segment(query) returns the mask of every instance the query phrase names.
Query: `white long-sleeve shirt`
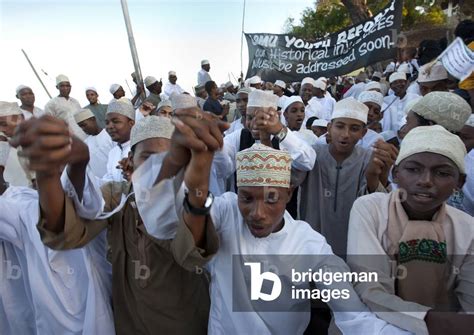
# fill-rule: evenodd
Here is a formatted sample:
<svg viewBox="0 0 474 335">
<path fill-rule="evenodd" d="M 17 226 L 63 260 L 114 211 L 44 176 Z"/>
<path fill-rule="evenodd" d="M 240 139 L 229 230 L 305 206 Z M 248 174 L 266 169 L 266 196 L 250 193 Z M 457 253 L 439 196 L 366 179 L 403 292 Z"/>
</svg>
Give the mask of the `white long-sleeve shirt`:
<svg viewBox="0 0 474 335">
<path fill-rule="evenodd" d="M 212 80 L 210 75 L 208 72 L 203 69 L 202 69 L 198 72 L 197 79 L 198 85 L 203 85 L 207 82 Z"/>
<path fill-rule="evenodd" d="M 89 165 L 93 174 L 99 179 L 103 178 L 107 172 L 107 167 L 109 152 L 116 146 L 104 128 L 98 135 L 94 136 L 90 135 L 86 138 L 84 142 L 88 145 L 90 156 Z"/>
<path fill-rule="evenodd" d="M 115 334 L 111 303 L 111 268 L 104 258 L 98 256 L 106 252 L 106 235 L 101 233 L 90 245 L 80 249 L 65 251 L 55 251 L 48 248 L 42 243 L 38 229 L 36 228 L 39 218 L 38 196 L 36 191 L 22 187 L 10 187 L 0 198 L 0 239 L 10 252 L 14 250 L 16 259 L 14 265 L 20 276 L 0 277 L 0 310 L 3 306 L 8 317 L 8 324 L 0 324 L 1 334 Z M 72 185 L 66 177 L 63 182 L 63 187 L 67 195 L 72 198 L 75 206 L 85 217 L 94 217 L 98 212 L 93 213 L 85 209 L 101 203 L 96 193 L 84 193 L 83 201 L 79 201 Z M 3 292 L 4 288 L 13 287 L 8 283 L 21 277 L 25 292 Z M 85 184 L 93 183 L 92 178 L 89 174 Z M 26 303 L 31 306 L 31 312 L 24 308 Z M 22 289 L 17 284 L 15 289 Z M 35 330 L 30 333 L 28 329 Z"/>
<path fill-rule="evenodd" d="M 107 165 L 107 172 L 102 179 L 102 184 L 113 181 L 120 182 L 124 180 L 121 169 L 117 167 L 120 160 L 127 157 L 131 149 L 130 145 L 130 141 L 121 144 L 117 143 L 110 151 L 108 156 Z"/>
<path fill-rule="evenodd" d="M 383 131 L 394 130 L 392 131 L 397 131 L 400 129 L 403 119 L 405 116 L 405 108 L 408 102 L 419 97 L 417 94 L 407 93 L 402 100 L 397 96 L 393 95 L 385 97 L 382 108 L 383 113 L 382 124 Z"/>
<path fill-rule="evenodd" d="M 169 82 L 168 82 L 164 84 L 163 91 L 169 99 L 173 94 L 176 95 L 184 93 L 184 91 L 180 86 L 179 84 L 173 84 Z"/>
<path fill-rule="evenodd" d="M 359 140 L 357 144 L 363 147 L 368 149 L 372 148 L 373 144 L 379 140 L 380 139 L 384 140 L 383 139 L 383 137 L 378 133 L 371 129 L 367 129 L 367 132 L 364 137 L 360 140 Z"/>
<path fill-rule="evenodd" d="M 319 118 L 319 119 L 323 119 L 329 121 L 331 121 L 332 113 L 333 113 L 336 102 L 334 98 L 328 94 L 323 97 L 324 98 L 319 98 L 315 97 L 311 98 L 308 104 L 312 106 L 314 102 L 318 102 L 322 106 L 321 107 L 318 111 L 315 116 Z"/>
</svg>

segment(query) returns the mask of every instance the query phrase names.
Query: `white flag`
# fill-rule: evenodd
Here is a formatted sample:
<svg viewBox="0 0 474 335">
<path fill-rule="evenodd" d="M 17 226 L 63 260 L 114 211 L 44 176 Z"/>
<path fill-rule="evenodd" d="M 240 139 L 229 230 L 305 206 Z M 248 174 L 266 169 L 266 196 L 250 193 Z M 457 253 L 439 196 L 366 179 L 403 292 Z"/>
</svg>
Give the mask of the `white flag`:
<svg viewBox="0 0 474 335">
<path fill-rule="evenodd" d="M 464 43 L 460 37 L 456 38 L 438 58 L 443 64 L 447 71 L 453 76 L 462 81 L 469 77 L 474 70 L 474 52 L 469 49 Z"/>
</svg>

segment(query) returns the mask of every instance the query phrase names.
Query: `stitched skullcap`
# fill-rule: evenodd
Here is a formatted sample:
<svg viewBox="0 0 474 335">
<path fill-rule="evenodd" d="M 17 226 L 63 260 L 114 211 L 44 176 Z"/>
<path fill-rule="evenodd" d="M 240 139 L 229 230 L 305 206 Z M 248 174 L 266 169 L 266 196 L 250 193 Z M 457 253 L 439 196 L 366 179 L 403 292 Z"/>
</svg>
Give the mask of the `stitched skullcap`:
<svg viewBox="0 0 474 335">
<path fill-rule="evenodd" d="M 326 129 L 329 122 L 327 120 L 323 119 L 316 119 L 312 122 L 311 127 L 326 127 Z"/>
<path fill-rule="evenodd" d="M 56 85 L 58 85 L 63 82 L 70 82 L 69 78 L 65 75 L 61 74 L 56 77 Z"/>
<path fill-rule="evenodd" d="M 402 64 L 398 67 L 397 72 L 402 72 L 408 74 L 410 73 L 410 68 L 408 64 L 404 63 L 405 64 Z"/>
<path fill-rule="evenodd" d="M 201 66 L 210 64 L 209 60 L 202 60 L 201 62 Z"/>
<path fill-rule="evenodd" d="M 383 96 L 380 92 L 374 91 L 364 91 L 359 95 L 358 100 L 363 103 L 367 102 L 371 102 L 376 104 L 382 107 L 383 101 Z"/>
<path fill-rule="evenodd" d="M 410 130 L 403 140 L 400 147 L 400 151 L 395 164 L 398 165 L 405 159 L 415 154 L 420 153 L 427 152 L 439 154 L 451 159 L 459 169 L 461 173 L 465 173 L 465 165 L 464 158 L 466 154 L 466 149 L 464 144 L 458 136 L 451 133 L 441 126 L 437 125 L 431 126 L 421 126 Z"/>
<path fill-rule="evenodd" d="M 248 87 L 243 87 L 242 89 L 241 87 L 237 93 L 238 94 L 242 93 L 249 94 L 256 89 Z"/>
<path fill-rule="evenodd" d="M 16 89 L 16 95 L 18 95 L 19 94 L 21 90 L 26 89 L 30 89 L 30 90 L 32 89 L 28 86 L 23 85 L 19 85 Z"/>
<path fill-rule="evenodd" d="M 302 86 L 306 84 L 311 84 L 314 88 L 315 82 L 316 81 L 312 78 L 310 77 L 306 77 L 302 80 L 301 85 Z"/>
<path fill-rule="evenodd" d="M 14 102 L 8 102 L 0 101 L 0 117 L 10 116 L 15 115 L 22 115 L 22 113 L 18 103 Z"/>
<path fill-rule="evenodd" d="M 291 156 L 287 151 L 277 150 L 262 144 L 256 143 L 251 147 L 241 151 L 236 154 L 236 163 L 237 187 L 250 186 L 264 186 L 289 188 L 291 176 L 291 164 L 292 160 Z"/>
<path fill-rule="evenodd" d="M 323 91 L 326 90 L 327 85 L 326 84 L 323 80 L 317 79 L 319 80 L 314 81 L 314 85 L 312 85 L 316 88 L 323 90 Z"/>
<path fill-rule="evenodd" d="M 249 85 L 253 85 L 258 84 L 262 82 L 261 77 L 260 78 L 257 74 L 256 76 L 254 76 L 248 79 L 249 81 L 248 80 Z"/>
<path fill-rule="evenodd" d="M 168 74 L 168 76 L 176 76 L 176 72 L 174 71 L 169 71 Z"/>
<path fill-rule="evenodd" d="M 332 120 L 339 118 L 348 118 L 355 119 L 361 121 L 365 124 L 367 123 L 367 119 L 369 108 L 364 104 L 358 101 L 352 97 L 348 97 L 348 98 L 338 101 L 335 105 L 334 111 L 332 116 Z"/>
<path fill-rule="evenodd" d="M 462 98 L 456 94 L 448 92 L 440 92 L 431 92 L 426 95 L 417 103 L 411 108 L 415 113 L 444 127 L 450 131 L 459 131 L 465 124 L 472 112 L 470 105 Z"/>
<path fill-rule="evenodd" d="M 173 110 L 180 109 L 185 109 L 190 108 L 197 107 L 197 102 L 195 98 L 190 95 L 186 94 L 179 94 L 171 96 L 171 100 Z"/>
<path fill-rule="evenodd" d="M 283 89 L 287 88 L 286 87 L 286 85 L 284 81 L 280 80 L 276 80 L 274 84 L 275 85 L 281 87 Z"/>
<path fill-rule="evenodd" d="M 247 107 L 260 107 L 265 108 L 270 107 L 277 108 L 278 100 L 279 100 L 278 96 L 270 92 L 259 90 L 253 90 L 248 96 L 248 102 Z"/>
<path fill-rule="evenodd" d="M 144 80 L 145 87 L 149 87 L 150 86 L 156 82 L 157 82 L 157 79 L 155 77 L 151 76 L 147 76 Z"/>
<path fill-rule="evenodd" d="M 281 108 L 282 112 L 285 112 L 290 105 L 296 102 L 298 102 L 303 103 L 302 98 L 299 96 L 293 96 L 289 97 L 286 97 L 286 99 L 284 99 L 283 104 Z"/>
<path fill-rule="evenodd" d="M 130 146 L 132 147 L 138 143 L 151 138 L 162 138 L 171 139 L 172 134 L 174 130 L 174 126 L 169 118 L 164 117 L 160 116 L 151 115 L 139 120 L 132 128 L 130 136 Z"/>
<path fill-rule="evenodd" d="M 92 87 L 86 87 L 85 91 L 87 94 L 87 91 L 92 91 L 96 93 L 97 95 L 98 93 L 98 92 L 96 88 L 91 86 Z"/>
<path fill-rule="evenodd" d="M 130 101 L 130 100 L 124 97 L 123 97 L 119 99 L 113 99 L 108 105 L 106 114 L 113 113 L 115 113 L 123 115 L 127 117 L 132 120 L 135 120 L 135 111 L 134 107 Z"/>
<path fill-rule="evenodd" d="M 171 100 L 165 100 L 161 101 L 158 105 L 157 108 L 158 112 L 162 107 L 172 107 L 172 103 Z"/>
<path fill-rule="evenodd" d="M 389 82 L 390 84 L 397 80 L 407 80 L 406 73 L 404 72 L 395 72 L 391 74 L 389 78 Z"/>
<path fill-rule="evenodd" d="M 122 86 L 118 84 L 112 84 L 109 89 L 109 90 L 112 95 L 117 92 L 117 90 Z"/>
<path fill-rule="evenodd" d="M 367 83 L 364 88 L 364 91 L 379 90 L 381 93 L 382 89 L 381 84 L 378 82 L 372 81 L 368 83 Z"/>
<path fill-rule="evenodd" d="M 94 115 L 91 111 L 90 109 L 82 109 L 75 113 L 74 116 L 76 123 L 79 123 L 90 118 L 94 117 Z"/>
<path fill-rule="evenodd" d="M 424 83 L 429 82 L 444 80 L 448 79 L 448 74 L 446 70 L 443 65 L 439 62 L 434 62 L 436 63 L 431 63 L 423 65 L 419 70 L 419 73 L 417 81 L 420 83 Z"/>
</svg>

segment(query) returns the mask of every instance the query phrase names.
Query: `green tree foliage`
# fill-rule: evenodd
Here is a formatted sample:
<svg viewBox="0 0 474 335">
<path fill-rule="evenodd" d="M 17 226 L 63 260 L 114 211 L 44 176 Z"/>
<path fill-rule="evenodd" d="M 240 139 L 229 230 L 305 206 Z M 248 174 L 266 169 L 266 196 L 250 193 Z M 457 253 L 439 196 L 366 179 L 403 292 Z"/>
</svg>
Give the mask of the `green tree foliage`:
<svg viewBox="0 0 474 335">
<path fill-rule="evenodd" d="M 300 24 L 295 24 L 294 18 L 289 18 L 285 24 L 285 31 L 306 39 L 313 40 L 338 31 L 352 24 L 353 23 L 347 9 L 340 0 L 320 0 L 315 3 L 315 7 L 305 9 L 301 15 Z M 410 30 L 417 26 L 430 25 L 443 25 L 446 21 L 446 17 L 441 8 L 440 0 L 411 0 L 404 1 L 402 30 Z M 390 2 L 387 0 L 367 0 L 365 4 L 371 13 L 377 13 Z"/>
</svg>

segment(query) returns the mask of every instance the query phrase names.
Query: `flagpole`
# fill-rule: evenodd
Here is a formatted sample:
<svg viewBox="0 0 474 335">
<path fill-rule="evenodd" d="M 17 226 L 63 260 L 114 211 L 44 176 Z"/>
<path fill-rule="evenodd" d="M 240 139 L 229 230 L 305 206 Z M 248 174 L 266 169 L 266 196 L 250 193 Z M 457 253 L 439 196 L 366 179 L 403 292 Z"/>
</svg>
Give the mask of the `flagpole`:
<svg viewBox="0 0 474 335">
<path fill-rule="evenodd" d="M 22 48 L 21 50 L 32 69 L 37 78 L 40 82 L 42 86 L 46 92 L 49 98 L 51 99 L 52 97 L 44 84 L 42 80 L 39 76 L 33 65 L 25 51 Z"/>
<path fill-rule="evenodd" d="M 133 60 L 137 83 L 141 85 L 143 81 L 138 55 L 132 29 L 128 8 L 127 1 L 125 0 L 121 0 L 121 4 L 127 31 L 129 42 L 132 58 Z M 142 101 L 146 98 L 144 90 L 141 94 Z"/>
<path fill-rule="evenodd" d="M 243 46 L 244 30 L 245 16 L 246 4 L 246 0 L 244 0 L 243 7 L 242 23 L 241 32 L 241 58 L 241 74 L 243 80 Z"/>
</svg>

